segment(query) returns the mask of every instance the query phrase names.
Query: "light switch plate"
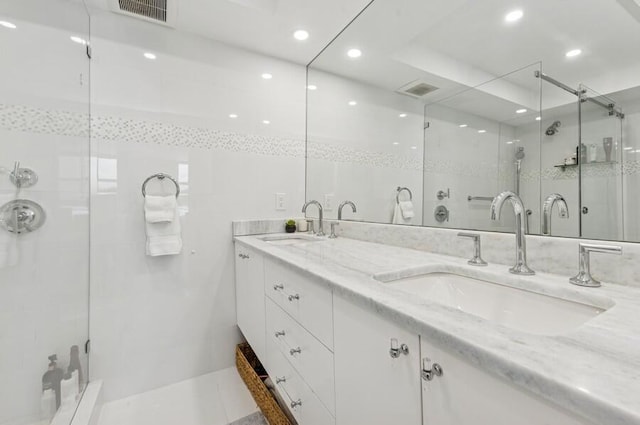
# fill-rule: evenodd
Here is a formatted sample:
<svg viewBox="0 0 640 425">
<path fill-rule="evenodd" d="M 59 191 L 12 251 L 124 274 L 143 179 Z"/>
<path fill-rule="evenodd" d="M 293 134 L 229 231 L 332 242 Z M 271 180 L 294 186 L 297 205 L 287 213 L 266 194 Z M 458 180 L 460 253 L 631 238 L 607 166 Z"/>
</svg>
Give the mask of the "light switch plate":
<svg viewBox="0 0 640 425">
<path fill-rule="evenodd" d="M 325 194 L 325 201 L 323 207 L 324 210 L 327 211 L 332 211 L 334 208 L 334 194 Z"/>
<path fill-rule="evenodd" d="M 282 211 L 286 210 L 286 194 L 284 193 L 276 193 L 275 196 L 275 207 L 276 211 Z"/>
</svg>

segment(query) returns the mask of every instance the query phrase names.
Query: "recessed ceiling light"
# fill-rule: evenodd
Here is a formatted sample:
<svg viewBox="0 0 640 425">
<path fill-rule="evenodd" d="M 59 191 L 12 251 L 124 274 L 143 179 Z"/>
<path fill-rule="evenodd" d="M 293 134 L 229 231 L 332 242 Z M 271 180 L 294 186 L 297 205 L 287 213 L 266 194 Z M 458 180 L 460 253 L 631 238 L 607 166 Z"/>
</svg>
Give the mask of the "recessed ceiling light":
<svg viewBox="0 0 640 425">
<path fill-rule="evenodd" d="M 462 124 L 458 126 L 461 128 L 465 128 L 469 125 L 466 124 Z"/>
<path fill-rule="evenodd" d="M 579 55 L 583 52 L 582 51 L 581 49 L 574 49 L 567 52 L 566 52 L 565 56 L 568 57 L 574 57 Z"/>
<path fill-rule="evenodd" d="M 348 50 L 347 55 L 351 58 L 357 58 L 361 56 L 362 54 L 361 50 L 360 50 L 356 48 L 351 48 L 353 49 Z"/>
<path fill-rule="evenodd" d="M 88 42 L 84 39 L 80 37 L 76 36 L 71 36 L 70 39 L 72 41 L 79 44 L 86 45 L 87 43 Z"/>
<path fill-rule="evenodd" d="M 486 133 L 486 130 L 482 129 L 477 131 L 479 132 L 477 133 Z"/>
<path fill-rule="evenodd" d="M 148 52 L 146 52 L 145 54 L 144 52 L 144 57 L 151 60 L 155 60 L 156 59 L 156 55 L 152 53 Z"/>
<path fill-rule="evenodd" d="M 393 145 L 399 145 L 399 142 L 393 142 Z"/>
<path fill-rule="evenodd" d="M 351 101 L 349 101 L 348 104 L 349 106 L 353 106 L 357 105 L 357 102 L 353 100 Z"/>
<path fill-rule="evenodd" d="M 238 118 L 238 115 L 236 114 L 229 114 L 229 118 L 236 119 L 234 118 Z"/>
<path fill-rule="evenodd" d="M 527 109 L 523 108 L 521 109 L 516 110 L 517 115 L 518 114 L 521 114 L 527 112 Z"/>
<path fill-rule="evenodd" d="M 302 41 L 303 41 L 309 38 L 309 34 L 307 31 L 303 30 L 296 30 L 293 35 L 295 39 Z"/>
<path fill-rule="evenodd" d="M 519 20 L 523 17 L 523 11 L 521 10 L 514 10 L 505 15 L 505 21 L 508 22 L 515 22 Z"/>
<path fill-rule="evenodd" d="M 534 119 L 537 121 L 541 121 L 541 117 L 539 116 L 538 116 Z"/>
<path fill-rule="evenodd" d="M 627 150 L 631 150 L 635 148 L 631 147 L 625 147 L 622 149 Z"/>
<path fill-rule="evenodd" d="M 309 90 L 314 91 L 312 90 L 317 90 L 317 86 L 315 85 L 308 85 L 307 88 Z"/>
<path fill-rule="evenodd" d="M 263 120 L 262 123 L 266 125 L 270 124 L 270 121 L 268 120 Z"/>
<path fill-rule="evenodd" d="M 402 118 L 406 118 L 407 116 L 407 114 L 406 113 L 403 113 L 399 114 L 399 117 Z"/>
<path fill-rule="evenodd" d="M 268 73 L 263 73 L 261 76 L 263 79 L 268 80 L 272 79 L 273 78 L 272 74 Z"/>
<path fill-rule="evenodd" d="M 6 21 L 0 21 L 0 26 L 10 29 L 16 29 L 17 27 L 16 25 L 10 22 Z"/>
<path fill-rule="evenodd" d="M 512 144 L 515 142 L 513 141 L 510 141 L 506 142 L 506 144 Z"/>
<path fill-rule="evenodd" d="M 411 150 L 412 149 L 414 150 L 418 148 L 415 146 L 411 146 Z"/>
</svg>

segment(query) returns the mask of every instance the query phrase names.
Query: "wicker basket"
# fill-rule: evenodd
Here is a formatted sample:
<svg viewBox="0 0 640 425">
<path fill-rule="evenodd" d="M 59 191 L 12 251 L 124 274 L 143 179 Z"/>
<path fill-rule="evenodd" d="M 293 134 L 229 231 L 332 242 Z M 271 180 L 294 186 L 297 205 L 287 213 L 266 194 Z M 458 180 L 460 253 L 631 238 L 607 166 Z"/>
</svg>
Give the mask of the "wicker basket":
<svg viewBox="0 0 640 425">
<path fill-rule="evenodd" d="M 293 425 L 284 413 L 281 408 L 256 371 L 266 374 L 263 367 L 248 343 L 243 343 L 236 346 L 236 365 L 239 373 L 260 409 L 270 425 Z"/>
</svg>

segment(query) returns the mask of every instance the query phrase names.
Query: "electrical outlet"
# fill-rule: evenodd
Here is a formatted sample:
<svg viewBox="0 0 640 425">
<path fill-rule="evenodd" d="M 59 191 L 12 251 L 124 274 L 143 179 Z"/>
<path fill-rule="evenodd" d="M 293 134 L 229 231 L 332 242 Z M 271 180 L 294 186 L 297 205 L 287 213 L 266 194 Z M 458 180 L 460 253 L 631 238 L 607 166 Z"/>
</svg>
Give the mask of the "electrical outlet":
<svg viewBox="0 0 640 425">
<path fill-rule="evenodd" d="M 286 204 L 285 200 L 286 194 L 284 193 L 276 193 L 275 196 L 275 209 L 278 211 L 282 211 L 286 210 Z"/>
<path fill-rule="evenodd" d="M 325 201 L 323 207 L 324 210 L 327 211 L 332 211 L 334 208 L 334 194 L 326 194 L 325 197 Z"/>
</svg>

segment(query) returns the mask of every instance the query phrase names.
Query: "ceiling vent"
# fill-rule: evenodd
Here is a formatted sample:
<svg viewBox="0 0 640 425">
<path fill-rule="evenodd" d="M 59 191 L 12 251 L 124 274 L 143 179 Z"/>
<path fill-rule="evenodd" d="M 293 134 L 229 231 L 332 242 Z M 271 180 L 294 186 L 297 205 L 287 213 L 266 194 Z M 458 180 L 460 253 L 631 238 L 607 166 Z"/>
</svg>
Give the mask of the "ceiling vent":
<svg viewBox="0 0 640 425">
<path fill-rule="evenodd" d="M 112 0 L 112 9 L 117 12 L 130 16 L 140 18 L 152 22 L 160 24 L 173 26 L 173 22 L 175 17 L 175 0 L 171 2 L 168 0 Z"/>
<path fill-rule="evenodd" d="M 411 96 L 415 98 L 422 98 L 428 94 L 438 89 L 439 88 L 420 80 L 416 80 L 398 89 L 397 92 Z"/>
</svg>

